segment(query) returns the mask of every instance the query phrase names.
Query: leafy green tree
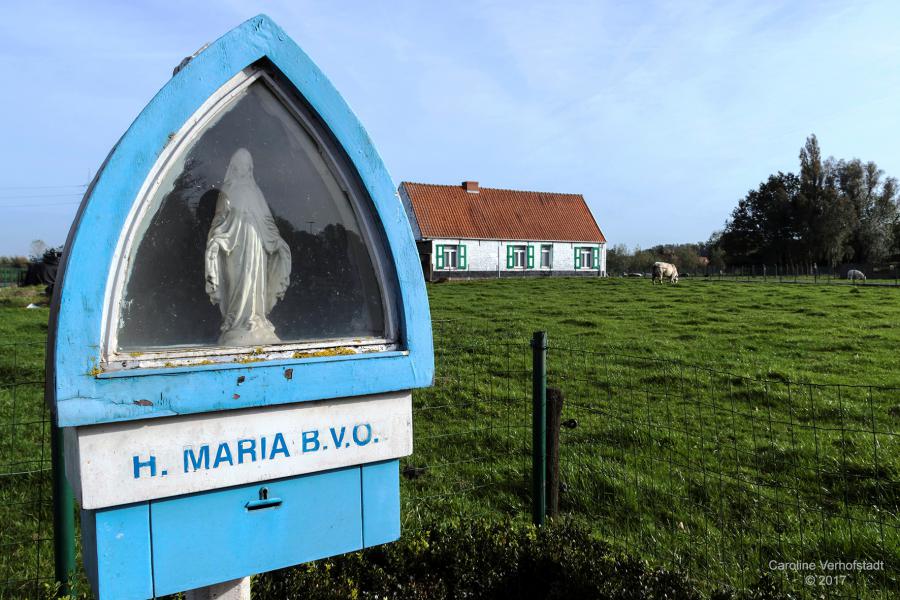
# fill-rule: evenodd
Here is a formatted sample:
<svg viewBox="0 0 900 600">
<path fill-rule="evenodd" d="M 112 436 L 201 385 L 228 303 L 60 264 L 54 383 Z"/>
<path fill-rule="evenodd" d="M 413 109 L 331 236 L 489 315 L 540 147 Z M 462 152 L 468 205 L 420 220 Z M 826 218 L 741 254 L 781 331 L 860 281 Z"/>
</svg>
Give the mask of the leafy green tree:
<svg viewBox="0 0 900 600">
<path fill-rule="evenodd" d="M 858 158 L 848 161 L 838 161 L 835 166 L 836 176 L 839 191 L 848 201 L 852 210 L 847 223 L 851 228 L 849 240 L 851 248 L 851 259 L 860 262 L 873 262 L 882 260 L 890 254 L 894 235 L 893 226 L 896 221 L 898 212 L 896 203 L 897 183 L 895 179 L 884 176 L 884 172 L 873 162 L 862 163 Z"/>
<path fill-rule="evenodd" d="M 611 275 L 620 275 L 629 271 L 631 256 L 626 245 L 622 244 L 617 244 L 607 249 L 607 272 Z"/>
<path fill-rule="evenodd" d="M 797 201 L 798 221 L 806 252 L 804 258 L 811 262 L 823 261 L 829 264 L 836 264 L 851 254 L 849 240 L 852 229 L 851 219 L 853 215 L 849 200 L 838 192 L 836 166 L 834 159 L 830 158 L 823 162 L 816 135 L 809 136 L 799 154 L 800 162 L 800 187 Z"/>
<path fill-rule="evenodd" d="M 637 246 L 632 252 L 623 244 L 615 245 L 607 250 L 607 260 L 608 272 L 612 275 L 620 275 L 634 272 L 645 273 L 651 272 L 653 264 L 658 261 L 672 262 L 684 273 L 700 274 L 705 273 L 708 260 L 706 254 L 709 247 L 706 243 L 687 244 L 669 244 L 657 245 L 645 250 Z"/>
<path fill-rule="evenodd" d="M 796 211 L 800 189 L 800 180 L 795 174 L 780 172 L 771 176 L 755 190 L 751 190 L 733 211 L 730 220 L 718 241 L 718 246 L 737 263 L 788 262 L 797 258 L 802 251 L 802 245 L 797 242 L 803 237 L 803 226 Z"/>
<path fill-rule="evenodd" d="M 766 263 L 799 263 L 833 265 L 843 261 L 874 262 L 883 260 L 900 250 L 900 235 L 897 180 L 884 174 L 874 162 L 864 162 L 858 159 L 838 160 L 832 157 L 823 160 L 816 135 L 809 135 L 799 153 L 800 170 L 798 175 L 780 172 L 771 176 L 739 201 L 720 236 L 710 242 L 705 255 L 713 256 L 712 247 L 716 248 L 715 258 L 720 261 L 725 254 L 732 264 Z"/>
<path fill-rule="evenodd" d="M 29 262 L 29 258 L 22 256 L 4 256 L 0 258 L 0 267 L 5 267 L 26 268 Z"/>
</svg>

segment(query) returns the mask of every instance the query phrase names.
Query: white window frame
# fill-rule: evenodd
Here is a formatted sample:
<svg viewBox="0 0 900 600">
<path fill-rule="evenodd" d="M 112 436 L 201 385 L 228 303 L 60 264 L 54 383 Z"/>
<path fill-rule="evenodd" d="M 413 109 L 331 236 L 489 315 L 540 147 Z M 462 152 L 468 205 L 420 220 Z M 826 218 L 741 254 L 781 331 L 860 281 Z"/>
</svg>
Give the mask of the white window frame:
<svg viewBox="0 0 900 600">
<path fill-rule="evenodd" d="M 443 245 L 443 259 L 444 263 L 443 270 L 458 270 L 459 266 L 459 245 Z M 449 259 L 452 255 L 452 261 Z"/>
<path fill-rule="evenodd" d="M 468 270 L 468 260 L 466 244 L 460 243 L 451 244 L 439 243 L 435 243 L 434 248 L 434 269 L 436 272 L 451 271 L 464 271 Z M 453 255 L 454 259 L 452 266 L 448 260 L 448 255 Z"/>
<path fill-rule="evenodd" d="M 581 261 L 581 269 L 586 270 L 593 270 L 596 268 L 593 264 L 593 248 L 588 246 L 583 246 L 579 248 L 579 253 Z M 585 256 L 587 256 L 587 261 L 585 260 Z"/>
<path fill-rule="evenodd" d="M 540 244 L 540 259 L 539 268 L 544 269 L 552 269 L 553 263 L 553 244 Z M 548 258 L 547 265 L 544 265 L 544 251 L 547 250 L 547 256 Z"/>
<path fill-rule="evenodd" d="M 521 269 L 523 270 L 527 268 L 527 245 L 513 245 L 513 269 Z M 519 262 L 519 257 L 521 256 L 522 262 L 520 266 Z"/>
</svg>

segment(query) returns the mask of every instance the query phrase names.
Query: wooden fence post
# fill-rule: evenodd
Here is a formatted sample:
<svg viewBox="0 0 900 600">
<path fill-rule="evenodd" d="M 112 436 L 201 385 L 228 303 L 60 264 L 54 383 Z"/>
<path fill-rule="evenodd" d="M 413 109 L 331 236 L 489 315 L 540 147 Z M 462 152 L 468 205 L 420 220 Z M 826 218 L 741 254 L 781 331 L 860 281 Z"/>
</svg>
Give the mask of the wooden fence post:
<svg viewBox="0 0 900 600">
<path fill-rule="evenodd" d="M 560 463 L 560 435 L 561 417 L 564 399 L 562 389 L 547 387 L 547 394 L 547 489 L 547 516 L 556 517 L 559 511 Z"/>
</svg>

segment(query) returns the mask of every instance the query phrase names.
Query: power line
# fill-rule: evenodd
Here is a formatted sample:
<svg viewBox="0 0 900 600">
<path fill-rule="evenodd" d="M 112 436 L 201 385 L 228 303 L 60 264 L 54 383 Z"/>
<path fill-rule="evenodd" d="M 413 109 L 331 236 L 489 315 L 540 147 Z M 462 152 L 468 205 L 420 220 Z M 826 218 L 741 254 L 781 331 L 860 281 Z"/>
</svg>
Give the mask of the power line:
<svg viewBox="0 0 900 600">
<path fill-rule="evenodd" d="M 0 200 L 4 200 L 9 199 L 15 200 L 35 198 L 43 198 L 66 197 L 80 196 L 84 195 L 80 192 L 71 192 L 73 193 L 53 194 L 46 194 L 24 195 L 20 195 L 0 196 Z"/>
<path fill-rule="evenodd" d="M 82 188 L 86 188 L 88 184 L 71 184 L 69 185 L 38 186 L 0 186 L 0 190 L 20 190 L 43 189 L 62 189 L 76 187 Z"/>
<path fill-rule="evenodd" d="M 16 204 L 12 204 L 4 205 L 0 204 L 0 209 L 5 208 L 19 208 L 23 207 L 36 208 L 58 206 L 72 205 L 76 205 L 80 204 L 80 201 L 76 201 L 72 202 L 43 203 Z"/>
</svg>

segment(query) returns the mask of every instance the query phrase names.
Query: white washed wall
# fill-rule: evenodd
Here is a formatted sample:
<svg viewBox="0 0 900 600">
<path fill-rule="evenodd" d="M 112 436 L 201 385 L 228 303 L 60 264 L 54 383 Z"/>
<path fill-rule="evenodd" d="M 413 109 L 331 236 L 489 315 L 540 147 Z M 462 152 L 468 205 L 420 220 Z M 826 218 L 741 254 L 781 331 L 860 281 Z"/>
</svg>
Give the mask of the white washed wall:
<svg viewBox="0 0 900 600">
<path fill-rule="evenodd" d="M 525 271 L 548 271 L 540 268 L 540 246 L 548 244 L 553 244 L 551 271 L 565 271 L 570 272 L 575 270 L 574 251 L 575 247 L 599 247 L 600 269 L 580 269 L 587 272 L 597 270 L 606 273 L 606 244 L 572 242 L 508 241 L 457 239 L 440 239 L 431 241 L 431 266 L 434 273 L 445 272 L 437 270 L 436 259 L 436 246 L 441 245 L 466 245 L 467 271 L 487 272 L 510 271 L 524 269 L 507 269 L 507 246 L 534 245 L 534 267 Z"/>
<path fill-rule="evenodd" d="M 398 189 L 397 193 L 405 210 L 415 240 L 419 242 L 422 238 L 421 234 L 411 201 L 406 191 L 405 187 L 401 185 Z"/>
</svg>

